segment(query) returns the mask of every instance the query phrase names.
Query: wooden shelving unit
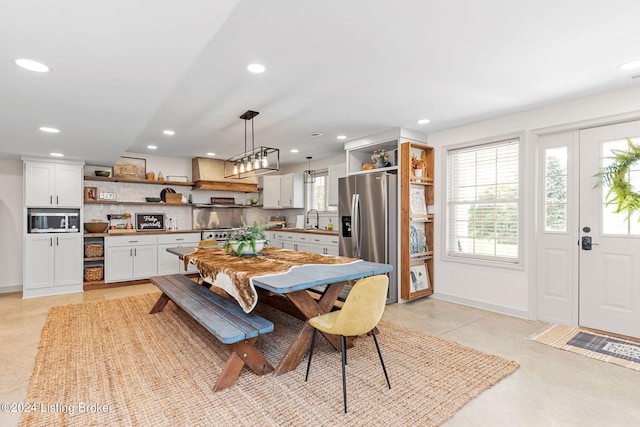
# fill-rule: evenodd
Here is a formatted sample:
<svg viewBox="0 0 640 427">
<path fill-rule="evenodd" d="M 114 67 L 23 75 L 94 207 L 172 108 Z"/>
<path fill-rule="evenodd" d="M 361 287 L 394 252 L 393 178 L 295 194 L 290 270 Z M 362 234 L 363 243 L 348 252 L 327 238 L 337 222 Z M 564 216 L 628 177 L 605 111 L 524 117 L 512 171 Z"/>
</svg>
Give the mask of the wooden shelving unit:
<svg viewBox="0 0 640 427">
<path fill-rule="evenodd" d="M 399 168 L 401 209 L 400 214 L 400 295 L 402 299 L 410 301 L 434 294 L 434 271 L 433 267 L 434 249 L 433 245 L 434 237 L 434 216 L 427 207 L 434 204 L 434 148 L 426 145 L 412 142 L 403 142 L 400 146 L 400 164 Z M 423 159 L 425 164 L 422 170 L 422 176 L 417 176 L 415 171 L 411 167 L 411 156 Z"/>
<path fill-rule="evenodd" d="M 143 184 L 160 185 L 164 185 L 185 186 L 190 187 L 194 186 L 194 182 L 170 181 L 163 180 L 165 181 L 150 180 L 129 178 L 110 177 L 88 176 L 84 176 L 84 181 L 94 181 L 113 182 L 132 183 Z"/>
</svg>

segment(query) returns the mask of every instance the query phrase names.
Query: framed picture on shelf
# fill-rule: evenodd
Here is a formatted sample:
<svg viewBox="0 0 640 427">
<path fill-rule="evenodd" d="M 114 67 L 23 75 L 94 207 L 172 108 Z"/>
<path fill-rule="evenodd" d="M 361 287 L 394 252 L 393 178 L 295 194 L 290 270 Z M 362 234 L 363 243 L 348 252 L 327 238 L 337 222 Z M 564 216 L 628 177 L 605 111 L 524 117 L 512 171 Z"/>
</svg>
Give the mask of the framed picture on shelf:
<svg viewBox="0 0 640 427">
<path fill-rule="evenodd" d="M 142 158 L 137 158 L 127 157 L 121 156 L 117 161 L 113 168 L 113 172 L 114 177 L 127 178 L 133 178 L 142 180 L 146 179 L 146 160 Z"/>
<path fill-rule="evenodd" d="M 95 202 L 97 201 L 98 191 L 97 187 L 89 186 L 85 186 L 84 189 L 84 201 L 87 202 Z"/>
<path fill-rule="evenodd" d="M 412 218 L 421 217 L 427 217 L 427 208 L 425 196 L 424 189 L 420 188 L 410 188 L 410 215 Z"/>
<path fill-rule="evenodd" d="M 429 278 L 426 264 L 419 264 L 421 265 L 411 266 L 410 269 L 410 291 L 414 292 L 430 288 Z"/>
</svg>

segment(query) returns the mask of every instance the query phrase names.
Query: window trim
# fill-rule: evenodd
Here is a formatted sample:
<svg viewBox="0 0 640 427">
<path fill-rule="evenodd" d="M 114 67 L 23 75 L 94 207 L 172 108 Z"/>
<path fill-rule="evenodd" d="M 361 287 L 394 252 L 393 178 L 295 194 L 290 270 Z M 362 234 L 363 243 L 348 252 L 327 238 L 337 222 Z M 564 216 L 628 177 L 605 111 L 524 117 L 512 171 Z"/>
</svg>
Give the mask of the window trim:
<svg viewBox="0 0 640 427">
<path fill-rule="evenodd" d="M 441 228 L 442 233 L 441 246 L 441 261 L 517 270 L 525 270 L 526 250 L 525 246 L 526 232 L 524 228 L 526 214 L 525 209 L 525 156 L 527 152 L 526 146 L 525 131 L 506 134 L 445 146 L 442 147 L 442 161 L 443 165 L 442 172 L 442 191 L 440 199 L 443 206 Z M 452 254 L 448 253 L 449 241 L 449 216 L 448 191 L 447 181 L 449 177 L 449 158 L 450 152 L 480 147 L 486 145 L 498 144 L 510 140 L 518 140 L 518 190 L 519 194 L 517 203 L 518 213 L 517 225 L 518 229 L 518 247 L 516 259 L 479 255 L 467 256 L 459 254 Z"/>
<path fill-rule="evenodd" d="M 335 210 L 328 210 L 329 206 L 327 197 L 328 193 L 329 182 L 329 172 L 328 168 L 324 169 L 319 169 L 315 170 L 316 174 L 316 177 L 325 177 L 325 192 L 324 209 L 319 210 L 319 215 L 323 216 L 327 216 L 332 215 L 337 216 L 337 206 Z M 305 212 L 312 208 L 308 205 L 309 193 L 309 184 L 304 184 L 304 208 Z"/>
</svg>

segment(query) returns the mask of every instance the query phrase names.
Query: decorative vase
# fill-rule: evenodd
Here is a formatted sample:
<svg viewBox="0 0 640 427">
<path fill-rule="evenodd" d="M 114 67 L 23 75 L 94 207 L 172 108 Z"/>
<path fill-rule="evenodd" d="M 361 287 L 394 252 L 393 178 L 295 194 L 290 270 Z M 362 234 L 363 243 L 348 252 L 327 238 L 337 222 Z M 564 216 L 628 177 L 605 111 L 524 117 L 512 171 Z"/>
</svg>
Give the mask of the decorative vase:
<svg viewBox="0 0 640 427">
<path fill-rule="evenodd" d="M 423 175 L 423 170 L 421 169 L 414 169 L 414 173 L 416 177 L 422 177 Z"/>
<path fill-rule="evenodd" d="M 382 158 L 380 158 L 376 160 L 375 168 L 381 168 L 385 167 L 386 163 L 384 159 Z"/>
<path fill-rule="evenodd" d="M 246 244 L 242 249 L 242 256 L 250 255 L 254 255 L 261 252 L 264 247 L 266 240 L 256 240 L 255 245 L 256 252 L 253 251 L 250 244 Z M 234 253 L 238 254 L 238 250 L 240 242 L 234 241 L 230 243 L 232 249 Z"/>
</svg>

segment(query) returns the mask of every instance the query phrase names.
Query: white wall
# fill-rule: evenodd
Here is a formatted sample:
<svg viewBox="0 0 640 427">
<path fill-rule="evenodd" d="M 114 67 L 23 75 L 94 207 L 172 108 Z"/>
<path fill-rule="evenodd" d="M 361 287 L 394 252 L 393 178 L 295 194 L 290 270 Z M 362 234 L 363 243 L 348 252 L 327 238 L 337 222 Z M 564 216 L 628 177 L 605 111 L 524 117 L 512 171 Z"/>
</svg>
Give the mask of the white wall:
<svg viewBox="0 0 640 427">
<path fill-rule="evenodd" d="M 22 290 L 23 231 L 23 162 L 19 160 L 8 160 L 0 159 L 0 289 L 0 293 L 18 291 Z"/>
<path fill-rule="evenodd" d="M 434 265 L 436 297 L 525 317 L 536 318 L 530 296 L 535 285 L 533 281 L 535 265 L 534 217 L 535 135 L 543 128 L 557 127 L 578 128 L 586 124 L 590 126 L 608 123 L 614 120 L 613 116 L 640 117 L 640 85 L 631 89 L 614 91 L 494 119 L 430 134 L 428 138 L 429 144 L 436 147 L 436 220 L 435 247 L 443 254 L 445 168 L 444 149 L 450 146 L 517 132 L 525 132 L 524 148 L 525 170 L 522 176 L 525 184 L 523 212 L 524 216 L 524 270 L 510 270 L 492 267 L 477 266 L 448 261 L 444 261 L 442 257 L 436 257 Z"/>
</svg>

